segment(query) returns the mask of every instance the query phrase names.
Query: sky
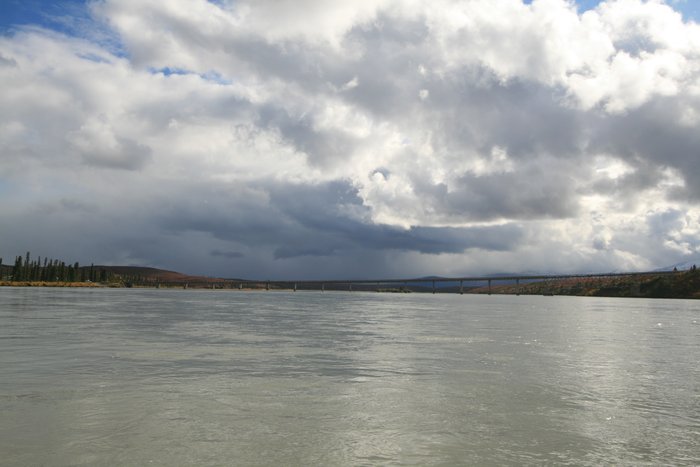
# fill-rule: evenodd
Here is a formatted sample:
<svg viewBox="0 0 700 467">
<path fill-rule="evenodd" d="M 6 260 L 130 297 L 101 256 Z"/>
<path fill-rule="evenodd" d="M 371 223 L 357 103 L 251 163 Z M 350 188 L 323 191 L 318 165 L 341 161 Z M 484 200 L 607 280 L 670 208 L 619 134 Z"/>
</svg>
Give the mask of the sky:
<svg viewBox="0 0 700 467">
<path fill-rule="evenodd" d="M 337 0 L 95 0 L 79 1 L 1 0 L 0 11 L 0 255 L 5 265 L 26 252 L 84 264 L 141 265 L 212 276 L 265 279 L 370 278 L 483 275 L 502 273 L 563 273 L 649 270 L 700 259 L 700 1 L 611 0 L 602 2 L 553 0 Z"/>
</svg>

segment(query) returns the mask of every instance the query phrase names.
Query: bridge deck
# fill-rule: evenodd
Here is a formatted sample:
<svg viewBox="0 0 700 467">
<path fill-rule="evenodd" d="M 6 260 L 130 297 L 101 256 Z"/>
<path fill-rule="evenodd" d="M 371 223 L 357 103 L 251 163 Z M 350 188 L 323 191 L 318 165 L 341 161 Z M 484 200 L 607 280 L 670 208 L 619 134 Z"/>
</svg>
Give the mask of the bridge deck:
<svg viewBox="0 0 700 467">
<path fill-rule="evenodd" d="M 461 288 L 464 283 L 485 283 L 512 282 L 518 283 L 528 281 L 540 281 L 570 279 L 602 278 L 673 274 L 676 271 L 649 271 L 645 272 L 603 273 L 575 274 L 554 274 L 550 275 L 544 274 L 522 275 L 488 276 L 434 277 L 390 279 L 331 279 L 327 280 L 315 279 L 278 280 L 240 279 L 221 279 L 216 282 L 210 281 L 188 281 L 189 286 L 206 285 L 216 287 L 239 287 L 262 286 L 268 288 L 272 286 L 296 289 L 302 287 L 317 287 L 323 290 L 327 286 L 331 287 L 359 285 L 370 286 L 393 285 L 406 285 L 429 284 L 448 283 L 459 284 Z M 161 281 L 160 284 L 167 285 L 182 285 L 186 282 L 179 282 Z"/>
</svg>

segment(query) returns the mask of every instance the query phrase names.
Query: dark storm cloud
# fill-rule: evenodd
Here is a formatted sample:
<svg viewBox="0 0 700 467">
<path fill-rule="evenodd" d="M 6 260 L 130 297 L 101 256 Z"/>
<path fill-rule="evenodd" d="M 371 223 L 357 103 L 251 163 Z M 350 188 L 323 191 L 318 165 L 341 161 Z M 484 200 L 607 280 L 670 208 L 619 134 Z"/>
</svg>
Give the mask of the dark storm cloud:
<svg viewBox="0 0 700 467">
<path fill-rule="evenodd" d="M 57 202 L 44 204 L 40 206 L 40 210 L 47 214 L 52 214 L 57 213 L 61 214 L 72 213 L 78 213 L 86 215 L 91 215 L 96 213 L 100 210 L 97 204 L 89 202 L 83 200 L 63 198 Z"/>
<path fill-rule="evenodd" d="M 515 246 L 521 235 L 520 229 L 514 225 L 487 227 L 459 228 L 447 227 L 413 227 L 406 229 L 372 223 L 369 219 L 369 209 L 364 206 L 355 188 L 347 182 L 335 182 L 312 187 L 306 186 L 276 186 L 271 193 L 271 200 L 275 206 L 305 229 L 322 234 L 327 237 L 338 250 L 345 250 L 355 248 L 400 250 L 434 254 L 447 253 L 459 253 L 471 248 L 494 250 L 506 250 Z M 283 250 L 286 255 L 292 255 L 296 251 L 304 255 L 304 248 L 293 249 L 285 246 Z M 324 251 L 334 251 L 328 245 Z"/>
<path fill-rule="evenodd" d="M 468 249 L 507 250 L 516 246 L 523 235 L 521 229 L 515 224 L 466 228 L 444 227 L 414 227 L 407 229 L 372 223 L 368 218 L 369 210 L 363 206 L 356 189 L 347 182 L 331 182 L 312 186 L 288 184 L 268 184 L 262 189 L 269 194 L 269 203 L 261 198 L 253 201 L 240 193 L 225 197 L 217 196 L 204 204 L 197 205 L 178 202 L 177 207 L 161 215 L 160 225 L 168 230 L 205 232 L 219 239 L 238 242 L 252 247 L 263 246 L 273 248 L 275 257 L 280 259 L 304 256 L 326 256 L 334 254 L 345 254 L 357 250 L 399 250 L 433 254 L 460 253 Z"/>
<path fill-rule="evenodd" d="M 522 230 L 514 224 L 486 227 L 459 228 L 451 227 L 412 227 L 408 229 L 402 229 L 386 225 L 370 225 L 351 221 L 347 221 L 345 225 L 335 230 L 324 230 L 324 234 L 331 234 L 328 244 L 320 246 L 308 246 L 309 241 L 300 244 L 293 242 L 275 249 L 275 258 L 292 258 L 300 256 L 326 256 L 337 253 L 346 253 L 357 249 L 380 250 L 393 250 L 431 254 L 460 253 L 470 249 L 480 249 L 492 251 L 506 251 L 515 247 L 522 238 Z M 312 234 L 317 240 L 324 237 Z"/>
<path fill-rule="evenodd" d="M 241 252 L 233 251 L 229 251 L 213 250 L 210 252 L 211 256 L 227 258 L 230 259 L 241 258 L 244 256 Z"/>
<path fill-rule="evenodd" d="M 280 235 L 290 235 L 294 230 L 294 225 L 272 206 L 268 203 L 266 193 L 261 190 L 235 190 L 221 186 L 205 186 L 189 184 L 182 187 L 170 187 L 162 194 L 170 199 L 165 207 L 155 214 L 157 225 L 166 231 L 174 233 L 186 231 L 206 232 L 219 239 L 255 245 L 266 245 L 275 244 Z M 186 197 L 181 193 L 187 193 Z"/>
</svg>

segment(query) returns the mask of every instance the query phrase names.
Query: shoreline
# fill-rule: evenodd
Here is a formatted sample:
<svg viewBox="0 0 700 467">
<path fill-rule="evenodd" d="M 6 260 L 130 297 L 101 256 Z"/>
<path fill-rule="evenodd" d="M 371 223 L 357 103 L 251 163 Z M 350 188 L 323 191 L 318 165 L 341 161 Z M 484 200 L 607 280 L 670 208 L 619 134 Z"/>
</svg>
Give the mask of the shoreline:
<svg viewBox="0 0 700 467">
<path fill-rule="evenodd" d="M 115 288 L 124 287 L 121 285 L 116 285 L 93 282 L 60 282 L 38 281 L 0 281 L 0 287 L 51 287 L 64 288 L 68 287 L 75 288 Z"/>
<path fill-rule="evenodd" d="M 185 284 L 135 285 L 127 285 L 123 283 L 78 282 L 60 282 L 38 281 L 10 281 L 4 280 L 0 282 L 0 287 L 45 288 L 102 288 L 147 289 L 172 289 L 176 290 L 180 289 L 189 290 L 213 290 L 256 291 L 258 290 L 265 291 L 264 288 L 245 287 L 241 289 L 237 288 L 212 287 L 211 285 L 201 286 L 185 286 Z M 279 290 L 287 290 L 285 289 L 270 289 L 270 291 Z"/>
<path fill-rule="evenodd" d="M 624 292 L 620 290 L 582 289 L 574 290 L 570 287 L 544 291 L 538 288 L 535 284 L 522 284 L 518 290 L 513 285 L 494 286 L 490 294 L 486 288 L 476 288 L 465 290 L 462 295 L 511 295 L 534 296 L 540 295 L 549 296 L 592 297 L 665 299 L 694 300 L 700 299 L 700 293 L 679 294 L 651 294 L 629 293 L 628 289 Z M 284 291 L 290 291 L 293 289 L 255 287 L 235 288 L 204 286 L 185 286 L 185 284 L 151 285 L 127 285 L 123 283 L 77 282 L 22 281 L 14 282 L 5 280 L 0 282 L 0 287 L 43 288 L 87 288 L 96 289 L 115 288 L 186 290 L 249 291 L 267 292 Z M 354 292 L 368 292 L 396 294 L 412 293 L 425 294 L 431 294 L 429 290 L 421 291 L 398 291 L 389 289 L 379 290 L 355 290 Z M 439 291 L 439 295 L 461 294 L 457 291 Z M 347 292 L 347 290 L 331 289 L 326 289 L 325 292 Z M 299 289 L 303 291 L 312 291 L 309 289 Z"/>
<path fill-rule="evenodd" d="M 325 283 L 318 281 L 303 282 L 281 281 L 260 281 L 230 280 L 210 278 L 187 277 L 195 280 L 184 280 L 170 281 L 164 280 L 129 281 L 120 276 L 104 281 L 12 281 L 7 279 L 0 281 L 0 287 L 112 288 L 134 288 L 212 290 L 246 290 L 250 291 L 297 290 L 302 290 L 375 292 L 384 293 L 400 293 L 481 294 L 516 295 L 575 296 L 585 296 L 643 298 L 700 299 L 700 273 L 695 268 L 686 271 L 634 274 L 629 275 L 568 277 L 551 280 L 536 280 L 518 283 L 517 279 L 488 278 L 488 285 L 479 287 L 456 285 L 436 288 L 433 280 L 432 288 L 425 284 L 417 284 L 412 286 L 392 287 L 382 283 L 373 284 L 332 281 Z M 507 280 L 506 284 L 490 283 Z"/>
</svg>

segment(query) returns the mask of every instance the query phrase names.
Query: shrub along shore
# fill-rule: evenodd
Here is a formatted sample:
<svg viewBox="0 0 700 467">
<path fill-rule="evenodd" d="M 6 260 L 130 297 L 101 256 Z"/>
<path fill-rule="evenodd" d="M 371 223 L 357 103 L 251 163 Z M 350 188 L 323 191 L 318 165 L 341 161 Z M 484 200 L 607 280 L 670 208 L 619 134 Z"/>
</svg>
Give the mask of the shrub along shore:
<svg viewBox="0 0 700 467">
<path fill-rule="evenodd" d="M 112 287 L 119 287 L 122 285 L 116 284 L 106 284 L 94 282 L 61 282 L 55 281 L 51 282 L 47 281 L 10 281 L 4 280 L 0 282 L 0 286 L 21 287 L 66 287 L 89 288 Z"/>
</svg>

